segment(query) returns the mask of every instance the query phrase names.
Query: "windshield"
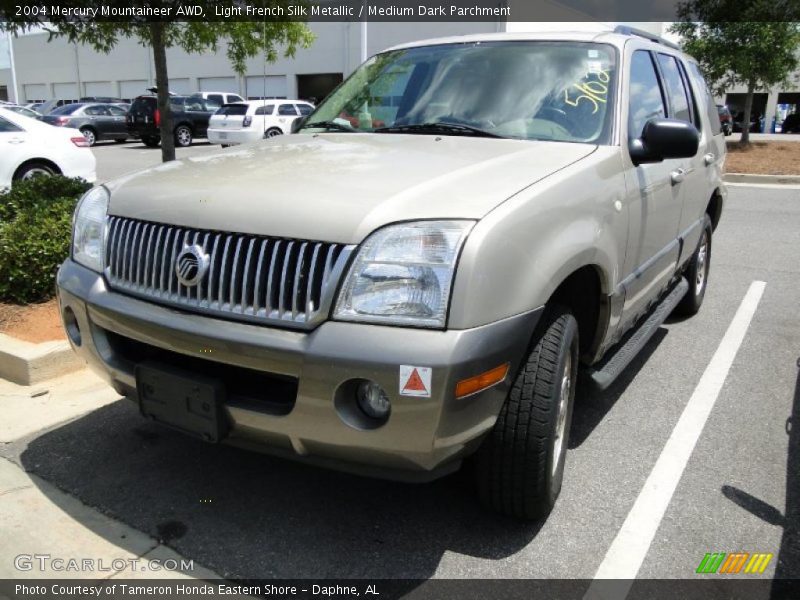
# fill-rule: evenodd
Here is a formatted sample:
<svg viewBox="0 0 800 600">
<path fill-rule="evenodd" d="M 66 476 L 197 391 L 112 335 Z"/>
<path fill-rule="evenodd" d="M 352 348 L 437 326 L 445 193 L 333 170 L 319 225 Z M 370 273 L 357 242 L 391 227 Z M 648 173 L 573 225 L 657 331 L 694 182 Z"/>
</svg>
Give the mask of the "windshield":
<svg viewBox="0 0 800 600">
<path fill-rule="evenodd" d="M 438 135 L 465 135 L 478 133 L 492 136 L 532 140 L 551 140 L 573 142 L 608 143 L 616 72 L 614 51 L 610 46 L 592 43 L 504 41 L 418 47 L 387 52 L 371 58 L 321 104 L 308 120 L 306 130 L 358 131 L 384 133 L 434 133 Z"/>
</svg>

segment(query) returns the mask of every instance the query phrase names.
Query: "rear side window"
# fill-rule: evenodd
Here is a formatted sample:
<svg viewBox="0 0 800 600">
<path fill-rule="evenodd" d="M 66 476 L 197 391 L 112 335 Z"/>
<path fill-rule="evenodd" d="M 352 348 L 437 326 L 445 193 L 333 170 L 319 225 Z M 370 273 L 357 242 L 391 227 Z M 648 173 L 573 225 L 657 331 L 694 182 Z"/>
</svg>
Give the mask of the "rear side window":
<svg viewBox="0 0 800 600">
<path fill-rule="evenodd" d="M 18 132 L 23 130 L 19 127 L 4 118 L 0 117 L 0 133 Z"/>
<path fill-rule="evenodd" d="M 234 116 L 235 115 L 241 116 L 246 114 L 248 106 L 244 104 L 226 104 L 217 110 L 216 115 Z"/>
<path fill-rule="evenodd" d="M 220 94 L 211 94 L 207 96 L 207 100 L 211 100 L 214 103 L 219 106 L 223 105 L 225 103 L 224 100 L 223 96 Z"/>
<path fill-rule="evenodd" d="M 646 122 L 653 118 L 663 118 L 666 114 L 662 93 L 656 71 L 650 53 L 646 51 L 637 51 L 632 55 L 630 80 L 628 132 L 630 140 L 639 138 Z"/>
<path fill-rule="evenodd" d="M 61 105 L 57 108 L 53 110 L 50 114 L 55 115 L 70 115 L 74 113 L 84 105 L 81 104 L 68 104 L 64 105 Z"/>
<path fill-rule="evenodd" d="M 671 109 L 670 117 L 692 123 L 691 105 L 691 101 L 682 79 L 678 63 L 675 57 L 658 53 L 658 60 L 661 68 Z"/>
<path fill-rule="evenodd" d="M 103 116 L 109 114 L 106 108 L 99 106 L 91 106 L 84 109 L 84 114 L 91 116 Z"/>
<path fill-rule="evenodd" d="M 228 102 L 242 102 L 245 100 L 239 96 L 240 95 L 232 94 L 228 94 Z"/>
<path fill-rule="evenodd" d="M 722 114 L 731 115 L 726 107 L 716 107 L 714 99 L 704 79 L 697 63 L 691 62 L 687 62 L 687 68 L 690 76 L 694 81 L 695 87 L 698 91 L 698 102 L 700 106 L 700 110 L 705 110 L 710 127 L 712 135 L 716 135 L 721 133 L 720 113 L 722 108 Z"/>
<path fill-rule="evenodd" d="M 296 116 L 297 112 L 293 104 L 282 104 L 279 106 L 278 113 L 279 115 L 292 116 Z"/>
<path fill-rule="evenodd" d="M 274 111 L 274 105 L 266 105 L 264 106 L 260 106 L 256 108 L 255 115 L 272 115 Z"/>
</svg>

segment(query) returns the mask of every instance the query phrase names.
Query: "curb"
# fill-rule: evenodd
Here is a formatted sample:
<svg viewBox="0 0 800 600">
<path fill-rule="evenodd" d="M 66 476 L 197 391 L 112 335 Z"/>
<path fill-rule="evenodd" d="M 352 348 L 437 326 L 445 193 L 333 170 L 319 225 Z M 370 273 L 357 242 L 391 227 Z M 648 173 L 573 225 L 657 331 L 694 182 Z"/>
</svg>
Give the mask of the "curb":
<svg viewBox="0 0 800 600">
<path fill-rule="evenodd" d="M 37 343 L 26 342 L 0 333 L 0 378 L 22 385 L 30 385 L 83 368 L 86 364 L 73 351 L 70 345 L 66 340 Z"/>
<path fill-rule="evenodd" d="M 725 182 L 732 183 L 749 183 L 772 184 L 795 185 L 800 183 L 800 175 L 768 175 L 739 173 L 726 173 L 723 178 Z"/>
</svg>

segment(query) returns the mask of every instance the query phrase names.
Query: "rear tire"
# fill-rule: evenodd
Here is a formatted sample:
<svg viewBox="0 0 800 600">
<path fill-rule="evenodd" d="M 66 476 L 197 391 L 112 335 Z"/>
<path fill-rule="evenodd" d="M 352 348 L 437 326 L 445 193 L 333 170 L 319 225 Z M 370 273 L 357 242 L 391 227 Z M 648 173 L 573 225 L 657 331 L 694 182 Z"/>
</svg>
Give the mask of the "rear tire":
<svg viewBox="0 0 800 600">
<path fill-rule="evenodd" d="M 192 142 L 192 131 L 187 125 L 181 125 L 176 128 L 174 133 L 175 141 L 176 146 L 183 147 L 187 147 L 191 146 Z"/>
<path fill-rule="evenodd" d="M 485 439 L 476 456 L 476 472 L 479 497 L 487 507 L 506 515 L 529 520 L 539 519 L 549 514 L 560 492 L 571 423 L 578 364 L 578 325 L 573 315 L 564 307 L 554 307 L 547 311 L 535 334 L 532 350 L 520 370 L 492 430 Z"/>
<path fill-rule="evenodd" d="M 692 316 L 698 312 L 703 302 L 710 270 L 711 250 L 711 244 L 713 228 L 709 214 L 704 215 L 703 232 L 697 248 L 685 272 L 689 285 L 689 290 L 673 312 L 677 315 Z"/>
<path fill-rule="evenodd" d="M 161 141 L 159 137 L 152 137 L 148 136 L 146 137 L 142 137 L 142 142 L 145 146 L 149 147 L 154 148 L 159 146 Z"/>
<path fill-rule="evenodd" d="M 87 142 L 90 147 L 95 145 L 97 141 L 97 136 L 94 130 L 88 127 L 80 128 L 81 133 L 87 141 Z"/>
<path fill-rule="evenodd" d="M 18 181 L 31 179 L 35 177 L 58 174 L 58 170 L 44 163 L 32 161 L 23 165 L 14 173 L 13 181 Z"/>
<path fill-rule="evenodd" d="M 272 127 L 265 131 L 264 136 L 265 139 L 268 139 L 282 135 L 283 133 L 280 129 L 276 127 Z"/>
</svg>

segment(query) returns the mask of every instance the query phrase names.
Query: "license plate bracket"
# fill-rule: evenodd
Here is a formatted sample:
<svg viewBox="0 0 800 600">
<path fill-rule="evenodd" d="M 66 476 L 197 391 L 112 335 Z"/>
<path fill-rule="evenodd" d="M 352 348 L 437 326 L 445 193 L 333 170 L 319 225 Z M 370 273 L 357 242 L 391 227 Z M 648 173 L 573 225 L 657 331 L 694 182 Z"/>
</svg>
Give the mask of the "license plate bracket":
<svg viewBox="0 0 800 600">
<path fill-rule="evenodd" d="M 135 367 L 135 377 L 140 411 L 145 417 L 188 434 L 213 443 L 219 442 L 227 435 L 228 424 L 224 409 L 226 391 L 222 380 L 207 377 L 159 363 L 147 361 Z"/>
</svg>

